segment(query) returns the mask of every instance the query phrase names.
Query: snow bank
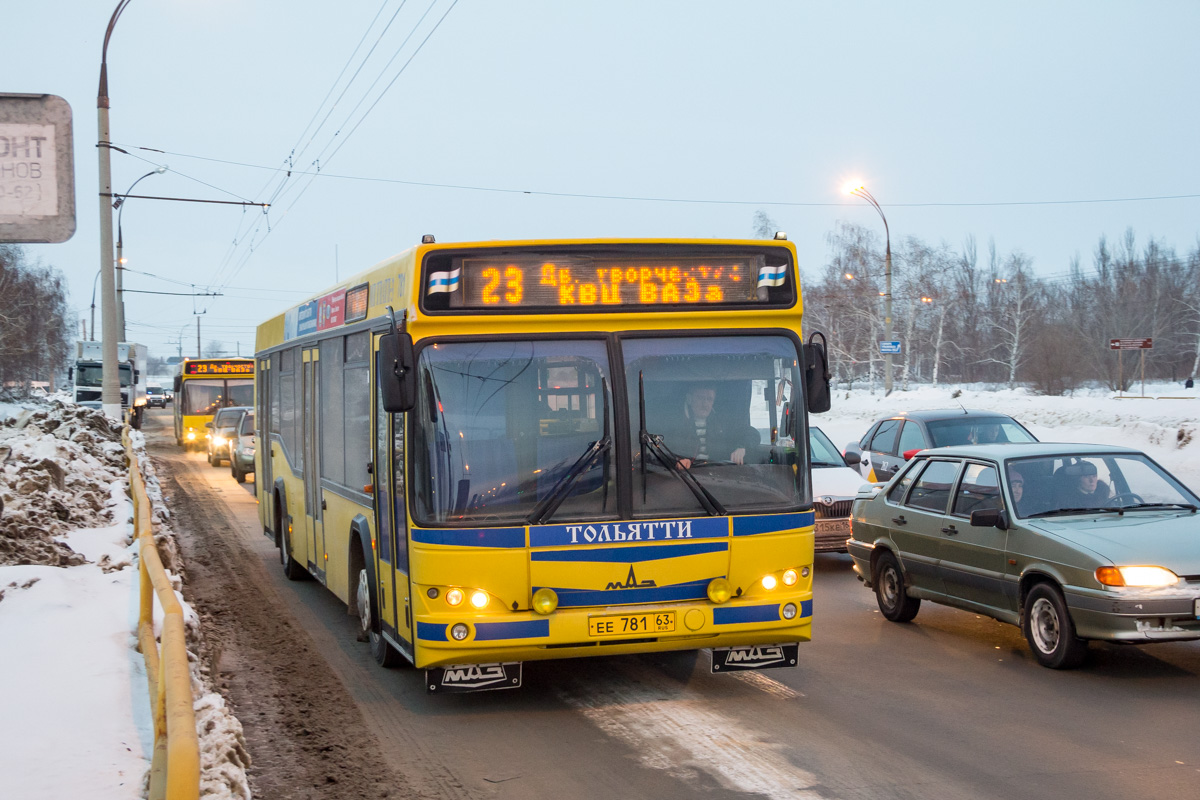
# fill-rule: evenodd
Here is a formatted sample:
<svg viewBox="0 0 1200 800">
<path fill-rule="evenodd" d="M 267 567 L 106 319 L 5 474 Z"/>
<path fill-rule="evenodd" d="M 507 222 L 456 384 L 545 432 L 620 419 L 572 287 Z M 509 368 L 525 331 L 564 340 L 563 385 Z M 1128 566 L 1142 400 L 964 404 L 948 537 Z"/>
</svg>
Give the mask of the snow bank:
<svg viewBox="0 0 1200 800">
<path fill-rule="evenodd" d="M 154 740 L 143 656 L 135 649 L 139 607 L 138 560 L 120 431 L 98 412 L 59 402 L 0 406 L 0 638 L 5 647 L 0 664 L 0 773 L 5 775 L 5 797 L 143 798 Z M 249 764 L 239 721 L 228 710 L 202 665 L 204 642 L 198 616 L 183 602 L 201 753 L 201 798 L 251 798 L 245 771 Z M 154 537 L 179 595 L 184 573 L 156 475 L 137 432 L 132 437 L 152 505 Z"/>
</svg>

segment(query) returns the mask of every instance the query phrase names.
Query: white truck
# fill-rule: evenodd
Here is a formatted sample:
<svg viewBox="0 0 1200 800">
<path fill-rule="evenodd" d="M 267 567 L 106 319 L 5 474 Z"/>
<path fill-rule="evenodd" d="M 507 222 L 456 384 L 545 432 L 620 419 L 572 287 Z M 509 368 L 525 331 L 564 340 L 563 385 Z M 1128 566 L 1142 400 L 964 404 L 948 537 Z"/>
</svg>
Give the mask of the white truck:
<svg viewBox="0 0 1200 800">
<path fill-rule="evenodd" d="M 121 408 L 130 412 L 130 425 L 136 429 L 140 429 L 143 415 L 147 405 L 146 387 L 148 378 L 146 370 L 148 352 L 145 345 L 134 343 L 118 343 L 118 356 Z M 73 368 L 74 394 L 77 404 L 99 409 L 102 405 L 102 382 L 103 362 L 102 341 L 77 341 L 77 359 Z"/>
</svg>

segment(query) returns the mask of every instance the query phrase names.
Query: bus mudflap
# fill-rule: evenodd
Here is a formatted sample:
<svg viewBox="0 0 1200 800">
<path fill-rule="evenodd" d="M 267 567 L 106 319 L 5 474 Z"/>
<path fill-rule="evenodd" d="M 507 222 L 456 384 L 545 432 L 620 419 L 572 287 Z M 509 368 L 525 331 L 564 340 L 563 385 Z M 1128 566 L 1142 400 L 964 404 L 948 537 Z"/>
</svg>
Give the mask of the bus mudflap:
<svg viewBox="0 0 1200 800">
<path fill-rule="evenodd" d="M 507 662 L 501 663 L 458 665 L 449 665 L 425 670 L 427 690 L 429 694 L 458 693 L 518 688 L 522 685 L 522 662 Z"/>
<path fill-rule="evenodd" d="M 742 670 L 757 670 L 790 667 L 797 666 L 799 642 L 777 644 L 737 646 L 733 647 L 712 649 L 711 673 L 719 673 Z"/>
</svg>

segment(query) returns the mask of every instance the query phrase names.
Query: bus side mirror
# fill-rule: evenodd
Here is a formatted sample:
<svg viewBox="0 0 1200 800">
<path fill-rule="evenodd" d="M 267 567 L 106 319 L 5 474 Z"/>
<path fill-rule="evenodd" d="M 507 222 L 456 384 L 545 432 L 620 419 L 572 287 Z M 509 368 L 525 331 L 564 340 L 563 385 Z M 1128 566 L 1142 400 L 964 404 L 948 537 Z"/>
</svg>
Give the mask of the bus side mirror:
<svg viewBox="0 0 1200 800">
<path fill-rule="evenodd" d="M 376 359 L 377 379 L 380 388 L 383 409 L 390 413 L 407 412 L 414 408 L 416 400 L 415 360 L 412 338 L 408 333 L 391 332 L 380 337 Z"/>
<path fill-rule="evenodd" d="M 831 410 L 831 375 L 829 371 L 824 335 L 816 331 L 811 337 L 808 344 L 803 345 L 805 389 L 808 413 L 821 413 Z M 817 335 L 821 337 L 820 344 L 813 340 Z"/>
</svg>

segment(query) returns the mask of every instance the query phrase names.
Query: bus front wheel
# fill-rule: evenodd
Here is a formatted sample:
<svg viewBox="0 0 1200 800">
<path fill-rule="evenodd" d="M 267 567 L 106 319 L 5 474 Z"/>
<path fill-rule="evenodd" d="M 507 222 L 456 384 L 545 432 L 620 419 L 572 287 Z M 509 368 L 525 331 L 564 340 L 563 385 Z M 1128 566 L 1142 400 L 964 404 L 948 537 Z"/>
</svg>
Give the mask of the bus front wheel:
<svg viewBox="0 0 1200 800">
<path fill-rule="evenodd" d="M 369 641 L 372 655 L 378 664 L 386 668 L 397 667 L 401 662 L 401 656 L 382 636 L 379 623 L 374 614 L 375 587 L 367 568 L 363 566 L 359 571 L 355 598 L 360 625 L 360 640 Z"/>
</svg>

